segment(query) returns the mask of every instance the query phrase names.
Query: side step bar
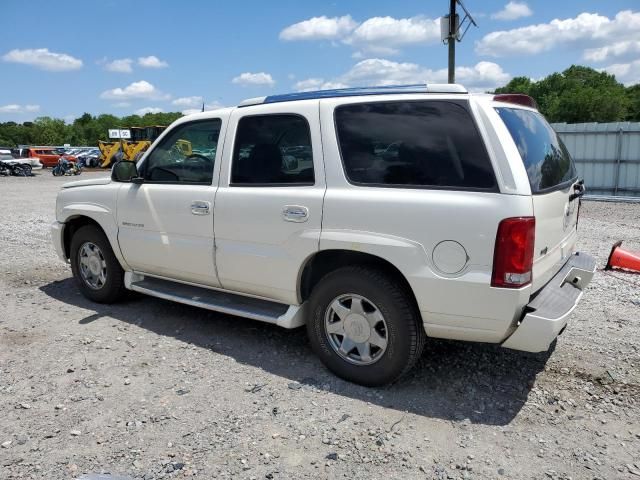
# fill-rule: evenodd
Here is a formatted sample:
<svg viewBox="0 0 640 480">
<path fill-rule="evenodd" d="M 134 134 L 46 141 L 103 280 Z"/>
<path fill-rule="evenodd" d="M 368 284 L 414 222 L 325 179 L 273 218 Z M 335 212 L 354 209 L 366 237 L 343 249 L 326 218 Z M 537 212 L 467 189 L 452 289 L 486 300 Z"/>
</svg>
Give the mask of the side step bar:
<svg viewBox="0 0 640 480">
<path fill-rule="evenodd" d="M 234 315 L 274 324 L 286 328 L 294 328 L 304 325 L 304 306 L 289 305 L 208 288 L 181 283 L 169 280 L 152 277 L 137 273 L 125 272 L 125 285 L 128 289 L 159 298 L 227 314 Z"/>
</svg>

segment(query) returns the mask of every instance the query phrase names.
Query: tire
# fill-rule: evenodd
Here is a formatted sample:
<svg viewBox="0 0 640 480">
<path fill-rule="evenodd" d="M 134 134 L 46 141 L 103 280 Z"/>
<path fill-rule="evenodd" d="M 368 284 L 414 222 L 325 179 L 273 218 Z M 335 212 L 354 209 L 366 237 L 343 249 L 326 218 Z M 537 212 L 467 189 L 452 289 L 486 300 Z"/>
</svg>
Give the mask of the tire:
<svg viewBox="0 0 640 480">
<path fill-rule="evenodd" d="M 77 285 L 83 295 L 90 300 L 99 303 L 114 303 L 121 299 L 126 291 L 124 285 L 124 272 L 113 252 L 107 237 L 101 229 L 92 225 L 80 227 L 74 234 L 71 241 L 70 256 L 72 271 Z M 81 257 L 85 258 L 85 263 L 81 262 Z M 88 251 L 91 255 L 87 256 Z"/>
<path fill-rule="evenodd" d="M 310 317 L 307 324 L 308 335 L 312 348 L 326 367 L 338 376 L 348 381 L 366 386 L 379 386 L 394 382 L 410 370 L 421 356 L 426 337 L 419 313 L 411 294 L 393 277 L 378 269 L 364 266 L 347 266 L 334 271 L 323 277 L 313 290 L 310 299 Z M 345 344 L 345 339 L 361 342 Z M 353 312 L 366 312 L 361 315 Z M 343 333 L 335 332 L 341 328 Z M 350 345 L 356 346 L 349 350 Z M 368 335 L 367 340 L 361 340 Z"/>
</svg>

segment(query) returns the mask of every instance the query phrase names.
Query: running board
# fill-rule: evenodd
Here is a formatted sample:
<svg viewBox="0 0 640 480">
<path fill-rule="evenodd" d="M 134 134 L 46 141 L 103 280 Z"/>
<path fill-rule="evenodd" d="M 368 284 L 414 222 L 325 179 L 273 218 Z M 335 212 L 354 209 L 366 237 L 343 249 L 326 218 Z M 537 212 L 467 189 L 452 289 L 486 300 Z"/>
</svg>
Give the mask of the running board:
<svg viewBox="0 0 640 480">
<path fill-rule="evenodd" d="M 294 328 L 304 325 L 304 304 L 300 306 L 289 305 L 236 294 L 220 290 L 216 290 L 148 276 L 139 273 L 125 272 L 125 285 L 128 289 L 159 298 L 227 314 L 234 315 L 274 324 L 286 328 Z"/>
</svg>

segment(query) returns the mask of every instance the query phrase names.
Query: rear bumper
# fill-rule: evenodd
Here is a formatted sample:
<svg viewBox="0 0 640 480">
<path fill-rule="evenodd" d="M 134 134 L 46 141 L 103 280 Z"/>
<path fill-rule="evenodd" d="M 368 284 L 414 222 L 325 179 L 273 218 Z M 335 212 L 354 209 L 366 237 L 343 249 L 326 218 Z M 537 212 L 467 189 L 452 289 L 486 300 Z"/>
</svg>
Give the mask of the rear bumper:
<svg viewBox="0 0 640 480">
<path fill-rule="evenodd" d="M 582 297 L 583 291 L 592 279 L 596 268 L 596 260 L 588 254 L 580 253 L 574 253 L 559 272 L 542 288 L 531 302 L 526 306 L 524 315 L 515 331 L 502 343 L 503 347 L 530 352 L 540 352 L 547 351 L 550 345 L 567 324 L 569 317 Z"/>
<path fill-rule="evenodd" d="M 64 262 L 69 263 L 65 253 L 64 248 L 64 230 L 65 224 L 56 221 L 51 224 L 51 235 L 54 247 L 59 258 L 61 258 Z"/>
</svg>

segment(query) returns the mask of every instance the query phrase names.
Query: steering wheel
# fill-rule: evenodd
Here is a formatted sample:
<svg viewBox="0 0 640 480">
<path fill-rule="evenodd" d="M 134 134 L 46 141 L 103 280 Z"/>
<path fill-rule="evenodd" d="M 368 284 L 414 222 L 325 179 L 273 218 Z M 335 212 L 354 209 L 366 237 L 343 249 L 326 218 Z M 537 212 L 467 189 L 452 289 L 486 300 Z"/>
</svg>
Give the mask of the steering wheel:
<svg viewBox="0 0 640 480">
<path fill-rule="evenodd" d="M 199 154 L 192 154 L 188 156 L 187 156 L 184 161 L 186 163 L 194 163 L 196 162 L 203 161 L 207 163 L 211 163 L 212 161 L 211 159 L 203 155 Z"/>
</svg>

